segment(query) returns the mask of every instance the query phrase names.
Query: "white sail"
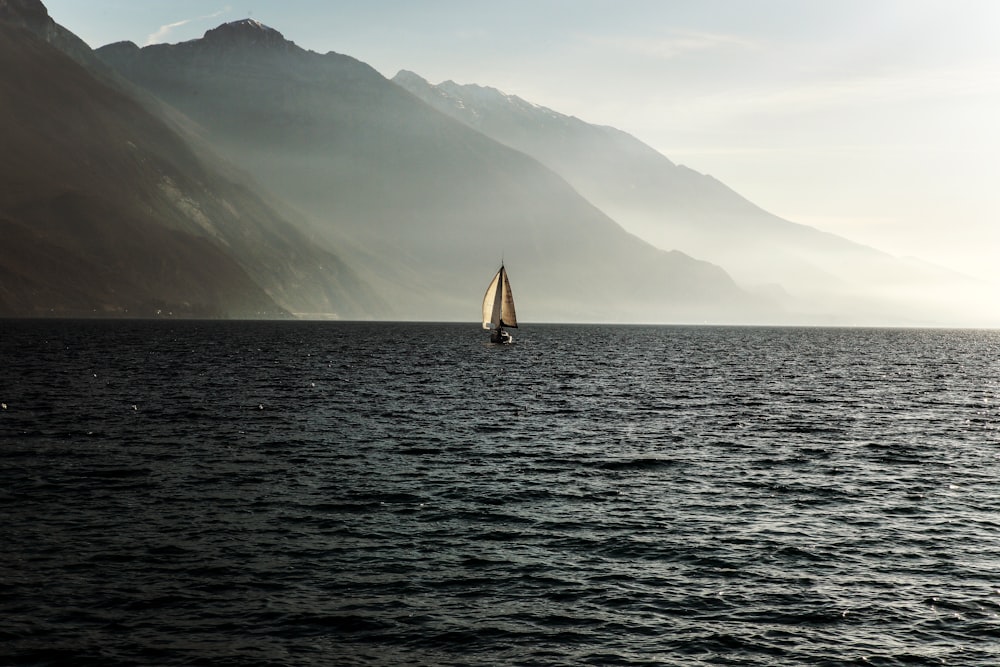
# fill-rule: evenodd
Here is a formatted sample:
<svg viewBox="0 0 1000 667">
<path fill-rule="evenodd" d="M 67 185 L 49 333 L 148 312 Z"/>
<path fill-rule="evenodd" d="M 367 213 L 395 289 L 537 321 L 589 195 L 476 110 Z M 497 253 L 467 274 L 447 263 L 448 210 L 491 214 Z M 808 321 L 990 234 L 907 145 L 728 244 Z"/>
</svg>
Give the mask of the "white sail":
<svg viewBox="0 0 1000 667">
<path fill-rule="evenodd" d="M 508 278 L 504 266 L 501 267 L 490 283 L 486 291 L 483 302 L 483 329 L 505 327 L 516 328 L 517 324 L 513 298 Z"/>
<path fill-rule="evenodd" d="M 500 317 L 500 324 L 505 327 L 513 328 L 517 328 L 517 322 L 514 301 L 506 271 L 502 265 L 500 270 L 501 280 L 502 303 Z"/>
<path fill-rule="evenodd" d="M 499 322 L 499 313 L 493 312 L 500 307 L 501 302 L 497 297 L 497 293 L 499 286 L 500 276 L 500 272 L 498 271 L 486 291 L 483 302 L 483 329 L 489 329 Z"/>
</svg>

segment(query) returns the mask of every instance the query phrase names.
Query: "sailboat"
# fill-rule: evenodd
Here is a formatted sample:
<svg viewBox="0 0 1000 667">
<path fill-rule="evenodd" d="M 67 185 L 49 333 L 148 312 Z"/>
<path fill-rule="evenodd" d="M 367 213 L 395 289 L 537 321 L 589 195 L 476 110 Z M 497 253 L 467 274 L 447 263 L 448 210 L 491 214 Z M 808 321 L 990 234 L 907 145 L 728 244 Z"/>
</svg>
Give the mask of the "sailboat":
<svg viewBox="0 0 1000 667">
<path fill-rule="evenodd" d="M 517 328 L 517 323 L 513 298 L 507 273 L 502 263 L 500 268 L 490 283 L 483 300 L 483 329 L 492 329 L 490 339 L 491 343 L 508 344 L 513 342 L 513 337 L 505 328 Z"/>
</svg>

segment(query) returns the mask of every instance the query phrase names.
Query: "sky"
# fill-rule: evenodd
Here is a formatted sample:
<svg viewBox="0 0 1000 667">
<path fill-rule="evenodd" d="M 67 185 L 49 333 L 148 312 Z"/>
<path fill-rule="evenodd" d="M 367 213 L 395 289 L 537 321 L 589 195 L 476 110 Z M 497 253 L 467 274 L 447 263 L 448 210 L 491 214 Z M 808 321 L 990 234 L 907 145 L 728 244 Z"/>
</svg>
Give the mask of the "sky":
<svg viewBox="0 0 1000 667">
<path fill-rule="evenodd" d="M 912 256 L 1000 284 L 1000 63 L 1000 1 L 982 0 L 420 0 L 43 0 L 53 18 L 94 47 L 127 39 L 141 45 L 194 39 L 221 23 L 251 17 L 275 29 L 304 49 L 352 55 L 390 78 L 405 68 L 435 83 L 447 80 L 491 86 L 559 112 L 628 132 L 676 162 L 713 176 L 771 213 L 861 242 L 898 256 Z"/>
</svg>

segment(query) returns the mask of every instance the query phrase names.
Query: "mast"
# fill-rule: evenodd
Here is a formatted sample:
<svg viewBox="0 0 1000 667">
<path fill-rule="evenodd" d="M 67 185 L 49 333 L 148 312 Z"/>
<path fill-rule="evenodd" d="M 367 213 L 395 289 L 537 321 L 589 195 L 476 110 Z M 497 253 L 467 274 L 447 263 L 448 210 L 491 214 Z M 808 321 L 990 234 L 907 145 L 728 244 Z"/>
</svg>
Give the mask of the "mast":
<svg viewBox="0 0 1000 667">
<path fill-rule="evenodd" d="M 498 293 L 500 306 L 499 310 L 500 314 L 499 318 L 498 329 L 502 330 L 504 323 L 504 300 L 503 298 L 505 294 L 506 274 L 503 264 L 502 263 L 500 271 L 500 279 L 498 285 Z"/>
</svg>

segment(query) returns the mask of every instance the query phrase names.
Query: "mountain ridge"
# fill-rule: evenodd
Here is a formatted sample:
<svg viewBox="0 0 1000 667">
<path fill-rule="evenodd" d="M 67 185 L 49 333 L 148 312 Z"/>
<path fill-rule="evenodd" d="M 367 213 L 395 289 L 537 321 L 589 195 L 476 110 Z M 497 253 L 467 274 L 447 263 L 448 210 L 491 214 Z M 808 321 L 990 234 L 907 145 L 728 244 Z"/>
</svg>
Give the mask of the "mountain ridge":
<svg viewBox="0 0 1000 667">
<path fill-rule="evenodd" d="M 944 279 L 942 272 L 770 214 L 717 180 L 671 161 L 622 130 L 588 123 L 489 87 L 446 82 L 434 86 L 404 69 L 391 81 L 351 55 L 309 52 L 253 18 L 225 23 L 188 42 L 141 47 L 121 41 L 93 50 L 52 20 L 39 0 L 0 0 L 0 27 L 13 36 L 0 55 L 0 94 L 11 100 L 0 141 L 22 164 L 1 170 L 13 187 L 0 201 L 0 224 L 15 243 L 0 254 L 0 313 L 46 310 L 37 304 L 83 303 L 82 311 L 120 315 L 161 303 L 188 316 L 288 316 L 290 312 L 330 316 L 463 320 L 476 316 L 482 286 L 502 256 L 515 277 L 522 319 L 557 321 L 910 324 L 935 323 L 926 304 L 904 293 L 918 283 Z M 69 57 L 79 70 L 53 60 L 47 48 Z M 58 264 L 71 267 L 72 284 L 58 278 Z M 33 66 L 31 81 L 11 72 Z M 25 54 L 37 52 L 40 62 L 26 63 Z M 86 119 L 71 131 L 74 114 Z"/>
<path fill-rule="evenodd" d="M 59 44 L 82 44 L 50 19 L 42 3 L 4 0 L 0 8 L 0 94 L 7 100 L 0 113 L 0 142 L 7 158 L 0 170 L 7 187 L 0 196 L 0 220 L 6 242 L 0 250 L 0 313 L 7 316 L 84 316 L 287 317 L 293 310 L 363 313 L 357 298 L 377 305 L 377 298 L 358 287 L 359 297 L 346 296 L 337 281 L 357 287 L 357 281 L 335 256 L 319 251 L 239 179 L 222 176 L 231 169 L 202 148 L 192 148 L 163 119 L 114 82 L 116 77 L 91 54 L 62 51 Z"/>
<path fill-rule="evenodd" d="M 682 253 L 657 250 L 624 230 L 570 188 L 563 179 L 526 155 L 502 145 L 432 109 L 364 63 L 333 52 L 321 55 L 290 45 L 277 50 L 241 42 L 222 52 L 203 39 L 136 50 L 112 44 L 97 50 L 98 56 L 133 84 L 146 89 L 205 128 L 207 138 L 232 160 L 249 167 L 256 179 L 307 214 L 312 220 L 311 230 L 326 243 L 354 242 L 357 254 L 370 259 L 367 274 L 392 296 L 394 310 L 404 319 L 462 319 L 482 297 L 475 280 L 485 280 L 493 268 L 482 264 L 505 254 L 519 288 L 519 311 L 540 313 L 539 319 L 568 320 L 738 321 L 764 302 L 741 291 L 722 270 Z M 594 285 L 584 297 L 578 285 Z"/>
<path fill-rule="evenodd" d="M 480 84 L 458 84 L 450 80 L 434 85 L 410 70 L 401 70 L 392 80 L 435 108 L 506 145 L 529 154 L 564 177 L 580 193 L 631 232 L 660 248 L 678 248 L 724 267 L 742 285 L 765 293 L 783 293 L 782 302 L 806 321 L 939 324 L 974 312 L 975 296 L 962 302 L 961 294 L 975 288 L 974 281 L 952 272 L 947 290 L 940 294 L 929 294 L 944 278 L 944 274 L 826 231 L 779 218 L 756 205 L 716 179 L 675 163 L 629 134 L 612 127 L 594 125 Z"/>
<path fill-rule="evenodd" d="M 0 270 L 4 274 L 2 302 L 5 314 L 52 315 L 130 314 L 142 317 L 173 310 L 191 316 L 218 316 L 226 313 L 222 300 L 246 302 L 230 311 L 236 315 L 283 315 L 283 311 L 254 286 L 231 261 L 199 237 L 154 223 L 136 204 L 103 194 L 107 189 L 92 172 L 95 159 L 110 149 L 107 161 L 127 165 L 126 146 L 108 147 L 100 136 L 91 135 L 79 153 L 66 125 L 104 115 L 108 108 L 103 102 L 116 106 L 125 103 L 100 88 L 91 91 L 74 62 L 22 28 L 0 23 L 0 62 L 10 66 L 0 82 L 0 92 L 6 100 L 2 128 L 18 127 L 18 132 L 4 131 L 5 154 L 18 165 L 15 173 L 9 165 L 0 167 L 5 181 L 11 186 L 0 200 L 0 216 L 6 241 L 0 260 Z M 157 246 L 185 276 L 171 285 L 166 276 L 144 270 L 154 259 L 143 251 L 146 246 Z M 50 111 L 47 119 L 38 109 L 53 109 L 68 101 L 79 102 L 81 95 L 89 96 L 97 108 L 78 105 L 72 120 Z M 46 77 L 47 98 L 36 100 L 33 82 Z M 112 218 L 129 220 L 121 236 L 107 221 Z M 197 287 L 201 284 L 219 284 L 219 293 Z M 75 297 L 66 301 L 58 297 L 63 290 Z M 43 135 L 38 118 L 46 120 Z"/>
</svg>

